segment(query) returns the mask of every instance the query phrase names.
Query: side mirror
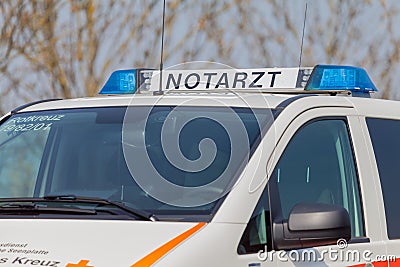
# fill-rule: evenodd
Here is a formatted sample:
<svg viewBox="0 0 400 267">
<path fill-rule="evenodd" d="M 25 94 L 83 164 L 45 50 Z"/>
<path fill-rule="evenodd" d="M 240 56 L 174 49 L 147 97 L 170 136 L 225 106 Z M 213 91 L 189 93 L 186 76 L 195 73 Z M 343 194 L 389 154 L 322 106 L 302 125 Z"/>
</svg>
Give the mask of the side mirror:
<svg viewBox="0 0 400 267">
<path fill-rule="evenodd" d="M 292 208 L 288 220 L 279 220 L 273 223 L 273 230 L 274 248 L 287 250 L 290 249 L 297 249 L 309 247 L 336 244 L 338 239 L 342 238 L 348 241 L 351 237 L 351 228 L 349 216 L 347 210 L 340 206 L 336 205 L 331 205 L 319 203 L 299 203 Z"/>
</svg>

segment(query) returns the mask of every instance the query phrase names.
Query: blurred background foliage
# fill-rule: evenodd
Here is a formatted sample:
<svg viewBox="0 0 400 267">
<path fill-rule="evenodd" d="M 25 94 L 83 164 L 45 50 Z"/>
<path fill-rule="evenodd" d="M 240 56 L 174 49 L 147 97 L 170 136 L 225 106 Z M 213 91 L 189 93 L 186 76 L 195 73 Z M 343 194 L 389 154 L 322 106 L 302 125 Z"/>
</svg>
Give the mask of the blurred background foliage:
<svg viewBox="0 0 400 267">
<path fill-rule="evenodd" d="M 302 62 L 303 67 L 318 64 L 345 64 L 365 67 L 380 90 L 376 97 L 400 99 L 397 85 L 400 81 L 400 30 L 396 28 L 400 23 L 400 1 L 366 0 L 353 1 L 349 0 L 226 0 L 222 1 L 206 0 L 167 0 L 166 15 L 166 29 L 164 63 L 165 67 L 189 61 L 213 61 L 239 68 L 272 67 L 298 67 L 305 6 L 307 1 L 308 6 Z M 3 113 L 16 106 L 33 100 L 58 97 L 65 98 L 95 95 L 113 70 L 136 67 L 158 68 L 160 59 L 162 0 L 157 0 L 1 0 L 0 5 L 1 18 L 0 55 L 0 112 Z"/>
</svg>

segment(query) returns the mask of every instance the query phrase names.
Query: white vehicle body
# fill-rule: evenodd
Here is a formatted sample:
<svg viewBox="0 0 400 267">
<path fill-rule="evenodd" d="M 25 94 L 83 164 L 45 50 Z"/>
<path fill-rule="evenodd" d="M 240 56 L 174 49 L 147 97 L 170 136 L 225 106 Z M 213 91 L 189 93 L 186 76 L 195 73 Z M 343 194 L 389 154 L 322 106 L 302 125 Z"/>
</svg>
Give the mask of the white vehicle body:
<svg viewBox="0 0 400 267">
<path fill-rule="evenodd" d="M 355 97 L 312 94 L 250 93 L 214 92 L 186 93 L 172 92 L 158 96 L 143 94 L 122 96 L 112 96 L 52 101 L 34 104 L 4 116 L 0 128 L 5 133 L 17 136 L 15 125 L 6 129 L 7 121 L 15 117 L 36 114 L 45 111 L 49 114 L 62 114 L 67 111 L 112 107 L 132 108 L 144 106 L 155 107 L 210 107 L 247 108 L 271 111 L 273 121 L 260 136 L 247 163 L 240 168 L 234 185 L 220 200 L 211 214 L 189 218 L 155 213 L 156 219 L 128 218 L 109 215 L 84 214 L 74 210 L 60 211 L 50 198 L 43 202 L 44 208 L 55 207 L 56 211 L 36 210 L 23 205 L 30 201 L 0 202 L 5 205 L 0 212 L 0 266 L 114 267 L 165 266 L 183 267 L 226 266 L 238 267 L 277 266 L 373 266 L 400 266 L 400 237 L 396 235 L 400 230 L 400 221 L 389 222 L 389 218 L 400 220 L 400 213 L 388 215 L 392 211 L 387 201 L 393 200 L 392 184 L 384 190 L 378 161 L 383 157 L 377 156 L 376 143 L 371 138 L 372 127 L 375 119 L 400 125 L 400 102 Z M 292 198 L 291 202 L 315 202 L 343 206 L 349 213 L 352 231 L 350 241 L 342 240 L 343 244 L 331 240 L 324 246 L 318 238 L 314 247 L 305 241 L 304 247 L 295 247 L 302 242 L 295 241 L 296 245 L 279 241 L 278 232 L 287 218 L 283 209 L 292 209 L 294 203 L 285 204 L 285 196 Z M 338 126 L 336 143 L 331 147 L 320 141 L 328 135 L 324 133 L 309 139 L 307 134 L 301 136 L 301 131 L 309 131 L 318 135 L 332 123 Z M 41 184 L 41 189 L 33 189 L 32 195 L 1 195 L 1 198 L 22 197 L 43 197 L 47 187 Z M 284 176 L 288 172 L 301 170 L 301 179 L 285 183 L 285 179 L 296 179 L 292 175 Z M 20 126 L 18 131 L 34 132 L 35 127 L 42 131 L 36 122 L 31 126 Z M 107 162 L 97 162 L 94 155 L 90 169 L 102 164 L 100 172 L 104 172 Z M 60 203 L 74 203 L 74 198 L 67 196 Z M 257 207 L 265 200 L 262 212 L 256 215 Z M 331 167 L 337 175 L 337 182 L 330 184 L 333 178 Z M 4 164 L 0 164 L 0 180 L 6 177 L 2 169 Z M 393 144 L 393 151 L 387 151 L 392 155 L 396 155 L 397 144 Z M 386 128 L 383 132 L 396 132 L 398 128 Z M 313 185 L 315 179 L 323 179 L 323 184 Z M 58 119 L 63 124 L 62 117 L 53 117 L 52 123 Z M 329 184 L 331 192 L 321 187 Z M 319 194 L 318 199 L 312 200 L 313 195 Z M 390 133 L 382 142 L 391 138 Z M 304 140 L 316 140 L 306 144 Z M 329 162 L 325 166 L 324 156 Z M 297 142 L 295 138 L 305 138 Z M 40 184 L 36 181 L 32 188 Z M 252 232 L 255 224 L 257 232 Z M 259 222 L 261 217 L 266 223 Z M 19 159 L 11 156 L 14 161 Z M 323 177 L 325 170 L 327 178 Z"/>
</svg>

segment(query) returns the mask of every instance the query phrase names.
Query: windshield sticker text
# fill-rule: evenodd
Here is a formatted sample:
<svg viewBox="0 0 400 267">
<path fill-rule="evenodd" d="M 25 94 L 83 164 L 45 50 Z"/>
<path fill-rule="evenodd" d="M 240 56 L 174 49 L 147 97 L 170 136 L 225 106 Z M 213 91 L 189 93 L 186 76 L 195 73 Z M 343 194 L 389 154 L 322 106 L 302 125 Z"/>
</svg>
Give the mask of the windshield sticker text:
<svg viewBox="0 0 400 267">
<path fill-rule="evenodd" d="M 24 124 L 10 125 L 4 126 L 6 127 L 2 130 L 5 132 L 17 132 L 34 131 L 45 130 L 49 130 L 52 124 L 53 123 L 38 123 L 36 124 Z"/>
<path fill-rule="evenodd" d="M 13 118 L 9 120 L 2 130 L 4 132 L 21 132 L 30 131 L 49 130 L 52 125 L 52 122 L 56 121 L 60 121 L 65 115 L 57 115 L 41 116 L 37 116 L 33 115 L 35 116 L 21 117 Z"/>
<path fill-rule="evenodd" d="M 13 118 L 9 120 L 9 123 L 15 122 L 16 123 L 22 123 L 33 122 L 52 121 L 58 121 L 62 119 L 65 115 L 42 115 L 38 116 L 32 115 L 34 116 L 23 117 L 19 117 Z"/>
</svg>

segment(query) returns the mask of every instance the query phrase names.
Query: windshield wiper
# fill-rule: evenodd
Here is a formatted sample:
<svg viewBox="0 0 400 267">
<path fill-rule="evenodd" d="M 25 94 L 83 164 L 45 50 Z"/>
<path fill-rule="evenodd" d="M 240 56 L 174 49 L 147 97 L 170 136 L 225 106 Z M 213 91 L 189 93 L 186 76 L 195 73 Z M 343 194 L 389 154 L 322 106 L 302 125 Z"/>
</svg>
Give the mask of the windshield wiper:
<svg viewBox="0 0 400 267">
<path fill-rule="evenodd" d="M 155 215 L 148 212 L 132 208 L 127 206 L 121 202 L 111 201 L 106 199 L 91 197 L 86 197 L 71 195 L 49 195 L 42 198 L 47 201 L 64 202 L 70 202 L 75 203 L 77 202 L 93 204 L 106 205 L 112 206 L 117 208 L 142 219 L 152 221 L 156 221 L 159 219 Z"/>
<path fill-rule="evenodd" d="M 10 203 L 12 204 L 8 204 L 0 205 L 0 214 L 13 214 L 18 213 L 16 214 L 37 213 L 49 213 L 53 214 L 55 213 L 60 214 L 58 213 L 69 214 L 77 214 L 94 215 L 98 213 L 94 210 L 90 210 L 77 208 L 69 208 L 53 207 L 49 207 L 35 204 L 35 203 L 28 204 L 24 203 L 25 204 L 15 203 Z"/>
<path fill-rule="evenodd" d="M 4 207 L 4 210 L 11 210 L 11 208 L 6 206 L 14 206 L 13 209 L 25 209 L 28 207 L 37 205 L 35 203 L 55 202 L 70 203 L 74 203 L 95 204 L 100 205 L 111 206 L 123 211 L 127 213 L 148 221 L 158 221 L 158 218 L 154 215 L 148 212 L 140 210 L 135 209 L 127 206 L 121 202 L 118 202 L 100 198 L 90 197 L 84 197 L 72 195 L 50 195 L 42 197 L 13 198 L 0 198 L 0 203 L 5 202 L 16 203 L 34 203 L 28 205 L 26 204 L 20 204 L 4 205 L 0 206 L 1 207 Z M 76 211 L 85 211 L 92 212 L 89 214 L 96 214 L 96 210 L 91 210 L 76 208 L 58 208 L 38 206 L 36 211 L 45 210 L 42 208 L 46 208 L 48 210 L 52 209 L 56 212 L 57 210 L 61 212 L 64 210 L 68 210 L 70 211 L 76 209 Z"/>
</svg>

